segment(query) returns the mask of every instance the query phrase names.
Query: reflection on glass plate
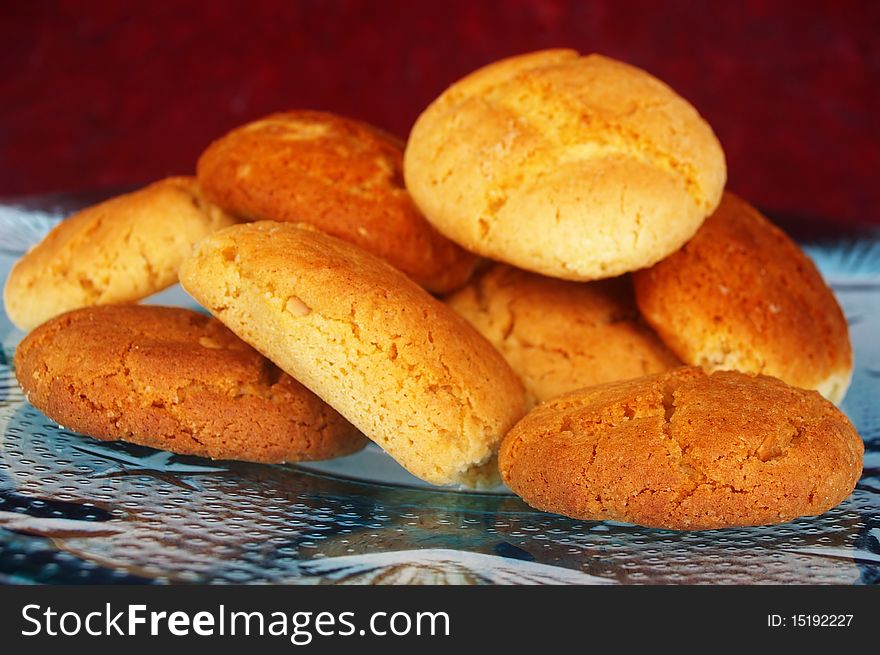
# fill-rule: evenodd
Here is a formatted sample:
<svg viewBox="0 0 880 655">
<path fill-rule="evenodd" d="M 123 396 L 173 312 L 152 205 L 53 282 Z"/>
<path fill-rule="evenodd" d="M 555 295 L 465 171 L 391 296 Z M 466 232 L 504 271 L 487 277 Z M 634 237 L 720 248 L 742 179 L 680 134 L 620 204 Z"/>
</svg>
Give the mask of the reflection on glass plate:
<svg viewBox="0 0 880 655">
<path fill-rule="evenodd" d="M 680 533 L 607 522 L 583 522 L 533 511 L 502 488 L 490 494 L 432 488 L 409 475 L 375 446 L 347 458 L 300 467 L 259 465 L 184 457 L 129 444 L 101 442 L 63 430 L 25 402 L 10 367 L 15 345 L 22 335 L 0 316 L 0 581 L 58 583 L 278 582 L 310 584 L 447 583 L 459 584 L 736 583 L 878 583 L 880 574 L 880 339 L 880 238 L 808 245 L 808 250 L 832 282 L 851 325 L 857 365 L 852 387 L 843 406 L 866 442 L 865 473 L 852 497 L 828 514 L 771 527 Z M 40 238 L 54 218 L 46 212 L 5 207 L 0 213 L 0 267 L 3 277 L 23 249 Z M 193 302 L 177 287 L 153 297 L 149 302 L 193 306 Z"/>
</svg>

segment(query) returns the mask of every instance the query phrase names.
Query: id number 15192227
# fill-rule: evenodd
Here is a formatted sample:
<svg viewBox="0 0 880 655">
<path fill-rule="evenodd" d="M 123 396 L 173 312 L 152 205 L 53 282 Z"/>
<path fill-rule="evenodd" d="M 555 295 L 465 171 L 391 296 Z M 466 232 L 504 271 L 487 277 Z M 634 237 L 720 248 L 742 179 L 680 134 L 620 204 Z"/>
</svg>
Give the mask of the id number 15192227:
<svg viewBox="0 0 880 655">
<path fill-rule="evenodd" d="M 785 616 L 778 614 L 767 614 L 767 626 L 774 628 L 797 627 L 795 628 L 812 627 L 816 627 L 820 628 L 829 627 L 849 627 L 853 620 L 854 614 L 793 614 Z"/>
</svg>

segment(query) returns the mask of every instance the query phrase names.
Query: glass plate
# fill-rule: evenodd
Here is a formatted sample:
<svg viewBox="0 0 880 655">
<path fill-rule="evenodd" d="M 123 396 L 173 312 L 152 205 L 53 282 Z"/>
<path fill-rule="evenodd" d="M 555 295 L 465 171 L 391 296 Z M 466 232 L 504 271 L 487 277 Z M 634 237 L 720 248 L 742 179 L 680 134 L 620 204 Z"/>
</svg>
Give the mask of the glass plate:
<svg viewBox="0 0 880 655">
<path fill-rule="evenodd" d="M 296 583 L 300 584 L 391 583 L 563 583 L 586 584 L 647 583 L 830 583 L 859 584 L 880 582 L 880 340 L 880 239 L 876 235 L 805 244 L 837 292 L 850 323 L 856 361 L 854 381 L 843 406 L 866 442 L 865 473 L 852 496 L 832 512 L 778 526 L 701 532 L 672 532 L 616 523 L 577 521 L 532 510 L 503 488 L 489 494 L 430 488 L 406 473 L 374 445 L 355 456 L 308 466 L 270 466 L 183 457 L 129 444 L 100 442 L 59 428 L 24 400 L 10 368 L 14 347 L 22 335 L 0 314 L 0 581 L 23 583 Z M 0 206 L 0 270 L 4 279 L 13 261 L 80 200 L 48 198 Z M 150 302 L 193 306 L 177 287 L 152 298 Z"/>
</svg>

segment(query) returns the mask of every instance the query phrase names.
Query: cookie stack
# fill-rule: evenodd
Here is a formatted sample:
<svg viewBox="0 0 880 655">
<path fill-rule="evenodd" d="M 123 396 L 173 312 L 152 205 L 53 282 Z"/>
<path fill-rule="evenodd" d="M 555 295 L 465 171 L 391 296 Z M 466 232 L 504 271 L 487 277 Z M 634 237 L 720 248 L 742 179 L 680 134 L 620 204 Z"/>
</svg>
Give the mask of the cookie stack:
<svg viewBox="0 0 880 655">
<path fill-rule="evenodd" d="M 837 407 L 850 381 L 852 356 L 844 315 L 813 264 L 790 239 L 744 201 L 726 191 L 724 154 L 710 127 L 683 98 L 644 71 L 604 57 L 553 49 L 500 61 L 457 81 L 422 113 L 405 145 L 372 126 L 319 111 L 280 112 L 234 130 L 209 146 L 198 161 L 196 178 L 172 178 L 82 211 L 58 226 L 12 269 L 3 292 L 8 315 L 27 335 L 16 352 L 16 373 L 31 402 L 55 420 L 86 434 L 210 457 L 273 462 L 328 458 L 353 452 L 371 439 L 414 475 L 436 484 L 487 485 L 502 480 L 533 507 L 582 519 L 627 521 L 653 527 L 692 529 L 777 523 L 826 511 L 848 497 L 861 473 L 864 444 Z M 213 317 L 184 310 L 130 304 L 178 281 Z"/>
</svg>

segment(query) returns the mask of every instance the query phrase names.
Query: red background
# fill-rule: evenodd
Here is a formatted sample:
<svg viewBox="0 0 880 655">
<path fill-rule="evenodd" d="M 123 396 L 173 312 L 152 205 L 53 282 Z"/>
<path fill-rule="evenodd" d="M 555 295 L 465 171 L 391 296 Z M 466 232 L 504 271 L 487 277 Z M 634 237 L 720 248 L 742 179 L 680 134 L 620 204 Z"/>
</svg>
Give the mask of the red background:
<svg viewBox="0 0 880 655">
<path fill-rule="evenodd" d="M 502 56 L 560 45 L 607 54 L 648 69 L 693 102 L 715 129 L 728 155 L 729 186 L 773 214 L 831 218 L 844 222 L 880 222 L 880 37 L 880 1 L 649 2 L 540 0 L 407 2 L 355 0 L 295 1 L 291 0 L 111 2 L 4 0 L 0 14 L 0 196 L 133 184 L 192 170 L 196 157 L 208 142 L 239 123 L 285 108 L 320 108 L 363 119 L 404 136 L 422 108 L 459 76 Z"/>
</svg>

